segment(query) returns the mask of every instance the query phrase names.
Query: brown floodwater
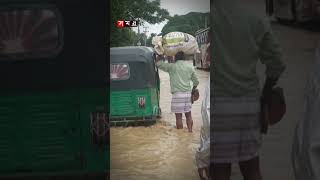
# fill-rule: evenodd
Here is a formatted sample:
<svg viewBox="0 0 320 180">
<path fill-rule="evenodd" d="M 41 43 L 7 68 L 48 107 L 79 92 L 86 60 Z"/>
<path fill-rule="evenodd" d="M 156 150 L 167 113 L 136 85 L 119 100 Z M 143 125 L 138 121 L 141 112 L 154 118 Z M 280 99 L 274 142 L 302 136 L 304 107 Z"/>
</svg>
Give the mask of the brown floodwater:
<svg viewBox="0 0 320 180">
<path fill-rule="evenodd" d="M 162 117 L 155 125 L 147 127 L 112 127 L 110 131 L 111 133 L 111 167 L 110 172 L 111 180 L 186 180 L 197 180 L 199 179 L 195 162 L 195 152 L 199 146 L 200 136 L 200 129 L 202 124 L 201 113 L 201 103 L 203 96 L 205 84 L 209 76 L 209 72 L 198 70 L 196 71 L 200 81 L 199 89 L 200 93 L 200 99 L 193 104 L 192 113 L 194 124 L 193 129 L 193 133 L 188 133 L 184 116 L 184 129 L 178 130 L 175 127 L 175 117 L 170 111 L 170 104 L 171 98 L 169 77 L 167 73 L 160 71 L 161 87 L 161 96 L 160 105 L 162 109 Z"/>
</svg>

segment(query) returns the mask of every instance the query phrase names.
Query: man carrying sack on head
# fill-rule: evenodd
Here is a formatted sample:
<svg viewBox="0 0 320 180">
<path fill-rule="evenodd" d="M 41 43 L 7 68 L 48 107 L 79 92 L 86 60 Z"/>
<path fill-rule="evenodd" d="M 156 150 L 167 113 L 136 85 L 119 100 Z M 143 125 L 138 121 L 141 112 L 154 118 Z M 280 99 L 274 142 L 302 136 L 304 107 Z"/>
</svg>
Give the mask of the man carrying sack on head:
<svg viewBox="0 0 320 180">
<path fill-rule="evenodd" d="M 282 88 L 274 88 L 279 78 L 285 69 L 285 65 L 282 59 L 282 53 L 280 45 L 272 30 L 271 25 L 265 16 L 259 12 L 249 3 L 245 3 L 241 0 L 216 0 L 211 3 L 211 23 L 213 35 L 212 36 L 214 46 L 212 50 L 213 67 L 211 72 L 212 82 L 214 89 L 211 94 L 212 106 L 211 110 L 212 120 L 210 134 L 211 147 L 210 159 L 211 163 L 210 168 L 210 175 L 212 179 L 219 180 L 230 180 L 232 169 L 232 164 L 239 164 L 243 179 L 262 180 L 262 175 L 260 165 L 259 151 L 262 144 L 262 134 L 267 132 L 268 125 L 273 124 L 280 120 L 285 110 Z M 259 81 L 256 71 L 256 66 L 259 61 L 266 66 L 266 81 L 263 89 L 263 93 L 260 92 Z"/>
<path fill-rule="evenodd" d="M 199 94 L 196 88 L 198 86 L 199 82 L 198 78 L 192 65 L 185 61 L 185 57 L 184 53 L 180 50 L 175 56 L 176 63 L 166 63 L 160 60 L 161 56 L 159 55 L 156 63 L 158 68 L 164 71 L 169 73 L 171 90 L 172 95 L 171 110 L 175 114 L 176 118 L 176 125 L 177 129 L 183 129 L 182 114 L 184 113 L 186 117 L 186 122 L 189 132 L 192 132 L 193 120 L 192 121 L 191 110 L 193 101 L 199 99 Z M 193 87 L 191 87 L 191 82 L 193 83 Z"/>
</svg>

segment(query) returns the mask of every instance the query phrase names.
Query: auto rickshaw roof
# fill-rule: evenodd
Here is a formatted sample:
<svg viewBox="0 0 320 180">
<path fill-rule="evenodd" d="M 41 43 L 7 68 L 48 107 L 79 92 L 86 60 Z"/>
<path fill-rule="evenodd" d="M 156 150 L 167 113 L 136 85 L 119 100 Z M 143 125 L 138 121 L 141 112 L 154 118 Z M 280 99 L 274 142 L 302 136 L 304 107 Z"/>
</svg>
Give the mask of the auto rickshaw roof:
<svg viewBox="0 0 320 180">
<path fill-rule="evenodd" d="M 152 48 L 144 46 L 128 46 L 124 47 L 116 47 L 110 48 L 111 63 L 112 62 L 153 62 L 154 55 L 155 51 Z"/>
</svg>

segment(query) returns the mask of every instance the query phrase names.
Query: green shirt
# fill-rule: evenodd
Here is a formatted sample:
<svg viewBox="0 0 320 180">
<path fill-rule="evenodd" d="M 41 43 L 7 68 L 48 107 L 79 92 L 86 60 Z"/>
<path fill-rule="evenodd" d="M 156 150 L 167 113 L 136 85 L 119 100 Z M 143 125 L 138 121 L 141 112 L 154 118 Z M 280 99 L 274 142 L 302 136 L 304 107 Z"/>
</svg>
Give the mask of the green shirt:
<svg viewBox="0 0 320 180">
<path fill-rule="evenodd" d="M 241 0 L 216 0 L 211 3 L 211 10 L 212 14 L 211 21 L 213 33 L 212 48 L 213 67 L 211 73 L 214 90 L 212 94 L 214 96 L 230 97 L 253 96 L 259 96 L 260 94 L 259 81 L 256 72 L 256 66 L 259 60 L 266 66 L 266 75 L 270 77 L 279 77 L 286 67 L 282 61 L 282 55 L 280 46 L 272 31 L 270 23 L 266 16 L 259 11 L 259 10 L 249 3 L 245 3 Z"/>
<path fill-rule="evenodd" d="M 175 63 L 166 63 L 162 61 L 158 61 L 157 63 L 157 67 L 162 70 L 169 73 L 170 79 L 171 92 L 172 94 L 176 92 L 190 92 L 192 91 L 192 87 L 191 82 L 193 83 L 193 86 L 198 86 L 199 82 L 193 66 L 187 62 L 183 60 L 180 60 Z"/>
</svg>

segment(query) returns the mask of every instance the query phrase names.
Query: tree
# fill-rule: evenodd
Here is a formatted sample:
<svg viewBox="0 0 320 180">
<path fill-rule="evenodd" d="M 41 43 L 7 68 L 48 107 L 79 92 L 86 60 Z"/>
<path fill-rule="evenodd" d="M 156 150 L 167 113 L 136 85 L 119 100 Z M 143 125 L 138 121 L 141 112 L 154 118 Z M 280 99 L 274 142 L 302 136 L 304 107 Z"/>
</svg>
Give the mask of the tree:
<svg viewBox="0 0 320 180">
<path fill-rule="evenodd" d="M 145 22 L 152 24 L 160 23 L 170 16 L 167 10 L 160 8 L 160 0 L 153 0 L 155 1 L 147 0 L 111 0 L 111 23 L 110 21 L 111 28 L 111 32 L 110 41 L 111 47 L 130 45 L 138 43 L 134 42 L 139 38 L 130 36 L 132 31 L 131 29 L 127 28 L 121 29 L 117 29 L 115 25 L 116 21 L 121 19 L 122 20 L 139 20 L 142 25 Z"/>
<path fill-rule="evenodd" d="M 168 23 L 164 26 L 162 30 L 162 34 L 164 35 L 170 32 L 177 31 L 184 32 L 189 34 L 194 35 L 197 30 L 205 28 L 205 24 L 206 19 L 208 23 L 208 21 L 209 13 L 203 13 L 191 12 L 185 15 L 175 15 L 169 19 Z"/>
</svg>

